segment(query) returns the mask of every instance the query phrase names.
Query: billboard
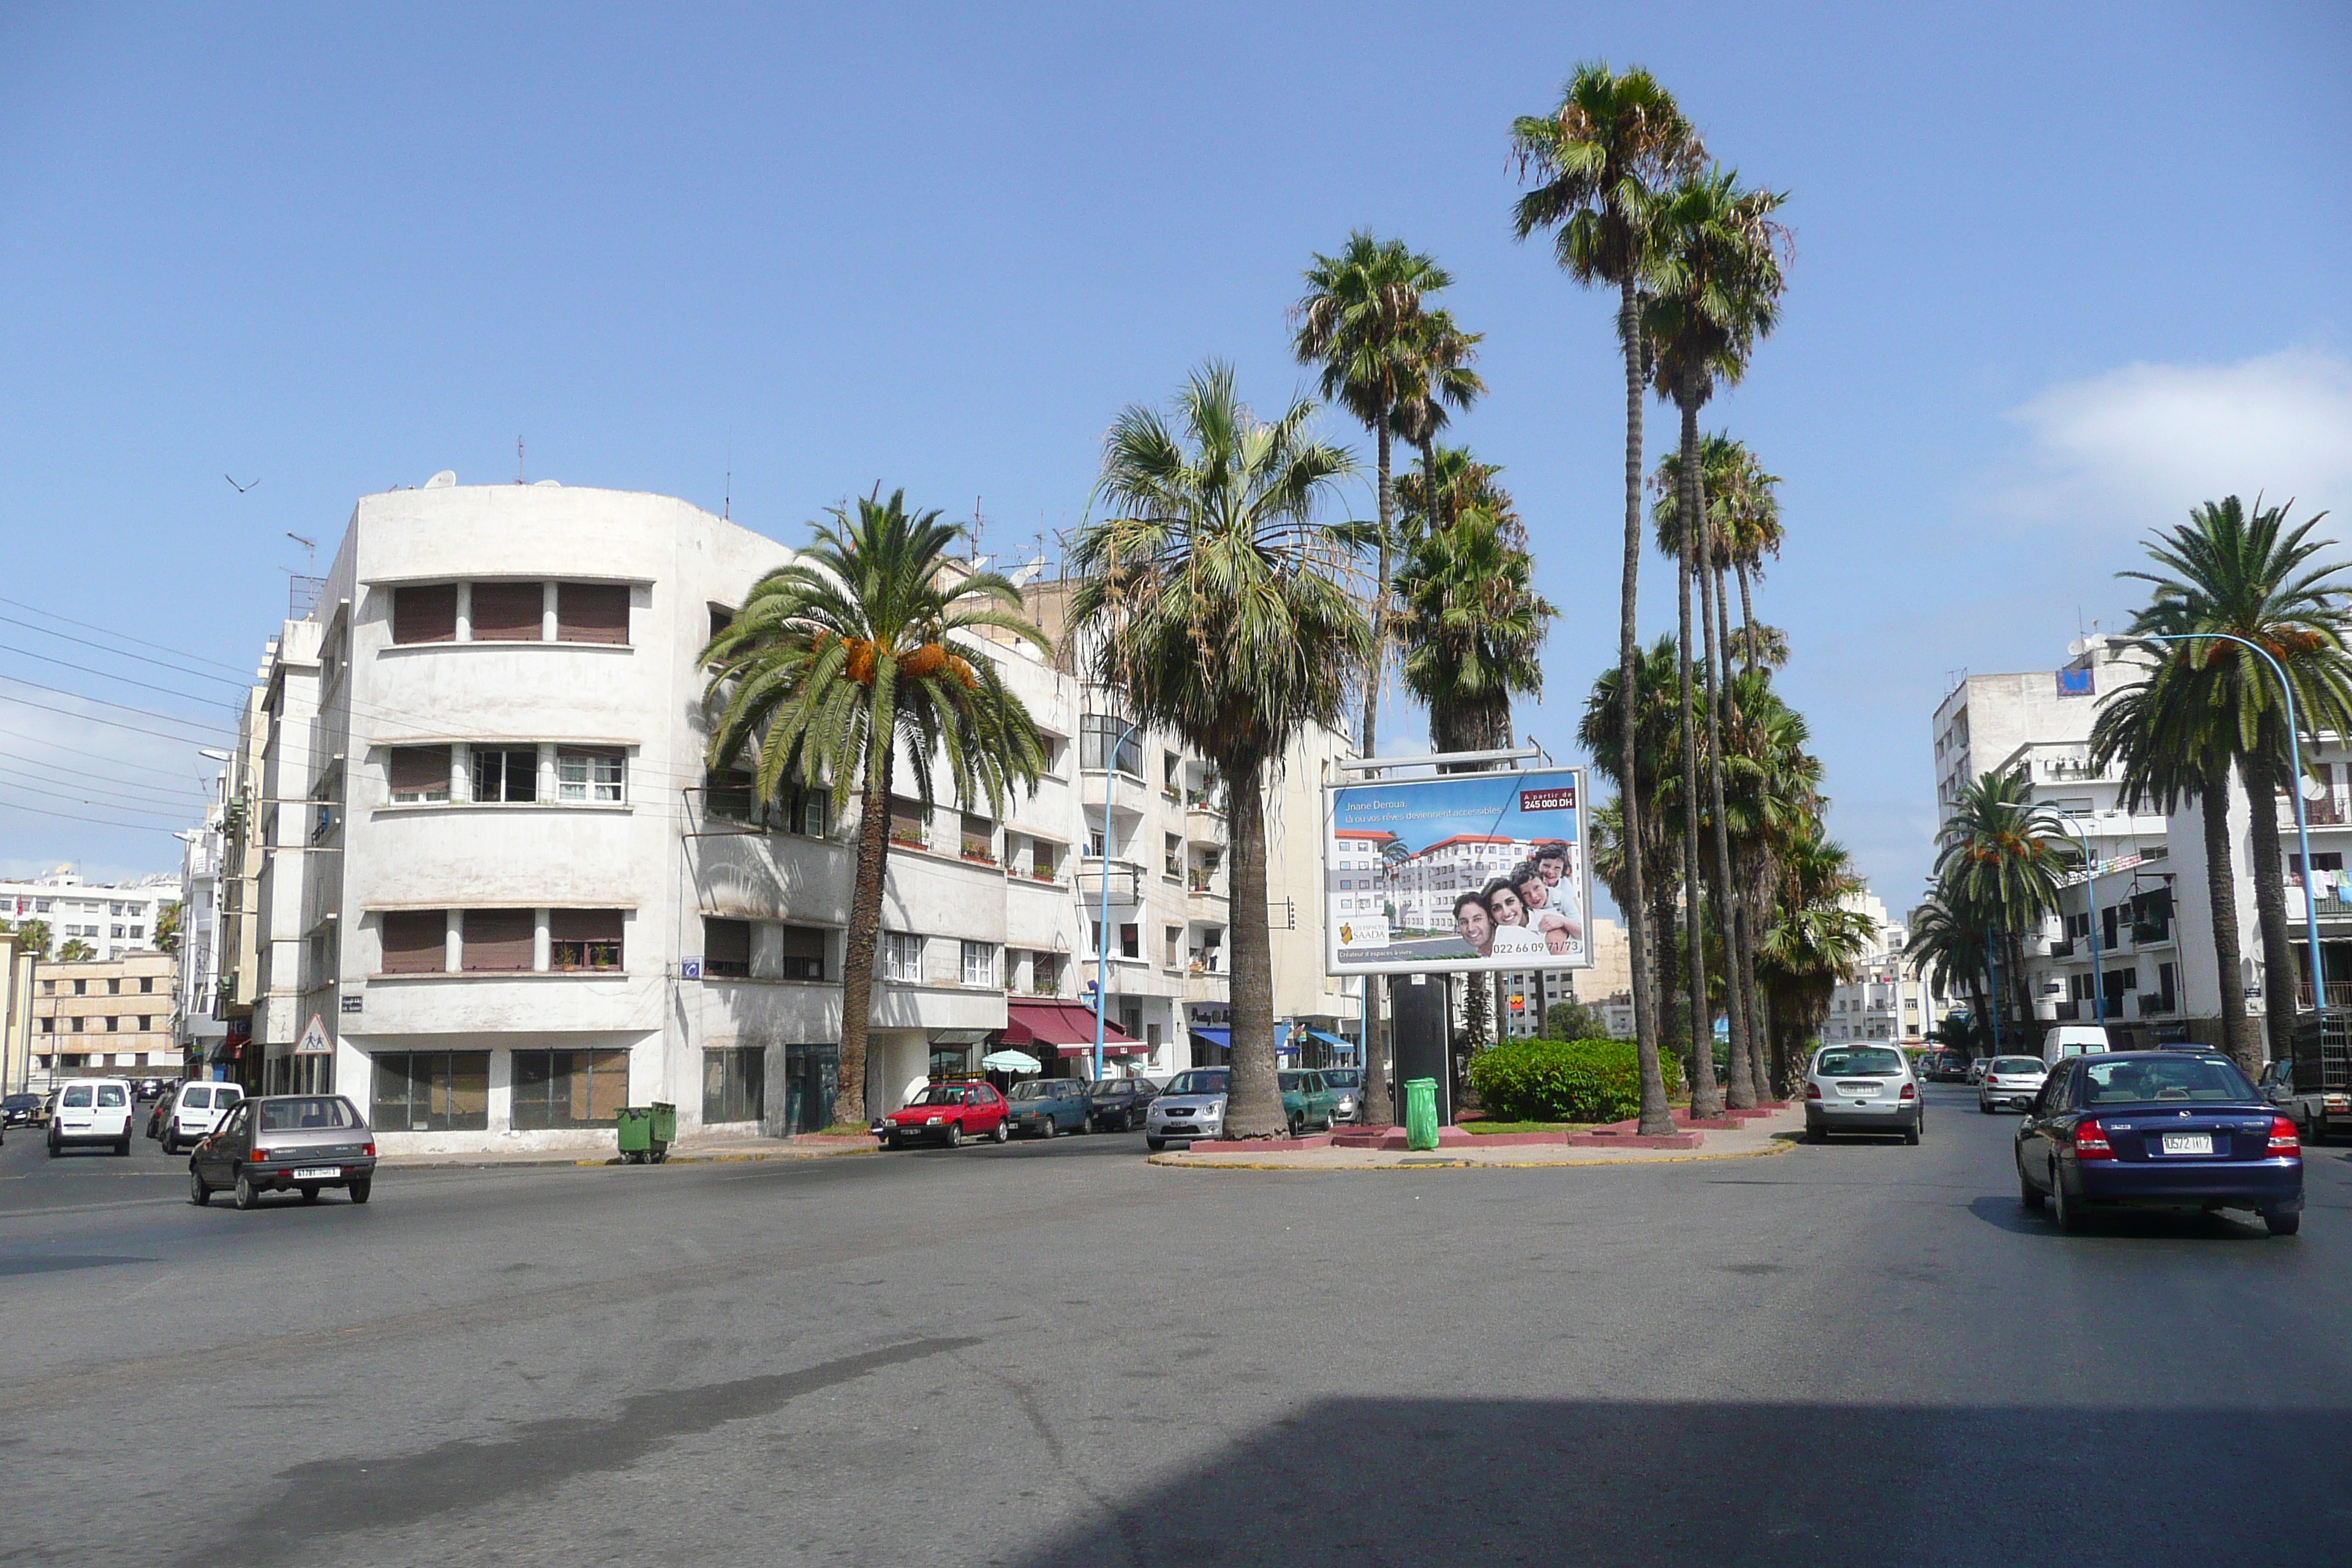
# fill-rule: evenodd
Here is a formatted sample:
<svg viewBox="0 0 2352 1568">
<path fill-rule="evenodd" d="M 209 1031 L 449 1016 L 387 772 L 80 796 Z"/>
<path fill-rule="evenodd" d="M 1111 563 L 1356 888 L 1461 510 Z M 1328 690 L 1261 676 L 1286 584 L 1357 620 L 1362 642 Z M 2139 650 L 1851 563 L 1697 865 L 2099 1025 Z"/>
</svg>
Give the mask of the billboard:
<svg viewBox="0 0 2352 1568">
<path fill-rule="evenodd" d="M 1582 769 L 1548 769 L 1341 785 L 1328 790 L 1324 853 L 1327 970 L 1335 974 L 1459 970 L 1499 971 L 1589 967 L 1592 963 L 1588 930 L 1590 868 L 1582 821 L 1584 779 Z"/>
</svg>

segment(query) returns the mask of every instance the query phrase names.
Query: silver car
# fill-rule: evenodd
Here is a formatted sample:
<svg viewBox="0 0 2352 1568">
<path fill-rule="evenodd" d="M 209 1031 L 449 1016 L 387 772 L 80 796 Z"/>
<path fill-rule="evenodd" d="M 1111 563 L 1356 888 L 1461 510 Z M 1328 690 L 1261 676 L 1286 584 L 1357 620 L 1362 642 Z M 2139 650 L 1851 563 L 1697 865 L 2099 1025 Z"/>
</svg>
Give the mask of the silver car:
<svg viewBox="0 0 2352 1568">
<path fill-rule="evenodd" d="M 1823 1143 L 1831 1133 L 1900 1133 L 1907 1143 L 1917 1144 L 1924 1130 L 1924 1106 L 1919 1088 L 1905 1052 L 1888 1046 L 1837 1045 L 1818 1049 L 1808 1067 L 1804 1090 L 1807 1141 Z"/>
<path fill-rule="evenodd" d="M 1990 1115 L 2002 1109 L 2028 1110 L 2040 1093 L 2048 1071 L 2040 1057 L 2004 1056 L 1991 1058 L 1979 1087 L 1979 1111 Z"/>
<path fill-rule="evenodd" d="M 1229 1070 L 1222 1068 L 1192 1068 L 1176 1076 L 1147 1109 L 1145 1125 L 1147 1147 L 1154 1152 L 1163 1149 L 1170 1141 L 1213 1140 L 1221 1137 L 1230 1080 Z"/>
<path fill-rule="evenodd" d="M 229 1190 L 238 1209 L 253 1209 L 265 1193 L 296 1191 L 307 1204 L 317 1201 L 322 1188 L 344 1187 L 353 1204 L 368 1203 L 378 1153 L 373 1135 L 356 1107 L 341 1094 L 249 1098 L 235 1104 L 212 1133 L 196 1145 L 190 1158 L 190 1200 L 199 1206 L 207 1205 L 213 1191 Z"/>
<path fill-rule="evenodd" d="M 1966 1071 L 1964 1081 L 1971 1085 L 1980 1084 L 1988 1069 L 1990 1058 L 1979 1058 L 1969 1062 Z"/>
</svg>

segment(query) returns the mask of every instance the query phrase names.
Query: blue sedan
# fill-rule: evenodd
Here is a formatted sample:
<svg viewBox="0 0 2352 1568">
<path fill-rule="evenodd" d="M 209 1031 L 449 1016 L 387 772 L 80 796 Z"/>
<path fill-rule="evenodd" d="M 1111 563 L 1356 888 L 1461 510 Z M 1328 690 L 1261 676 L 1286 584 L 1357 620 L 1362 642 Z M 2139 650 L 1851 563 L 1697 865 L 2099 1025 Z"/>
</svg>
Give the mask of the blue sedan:
<svg viewBox="0 0 2352 1568">
<path fill-rule="evenodd" d="M 2275 1237 L 2295 1234 L 2304 1206 L 2302 1148 L 2294 1122 L 2274 1111 L 2229 1058 L 2210 1051 L 2115 1052 L 2071 1058 L 2054 1068 L 2016 1135 L 2015 1154 L 2022 1204 L 2030 1210 L 2052 1205 L 2062 1229 L 2079 1231 L 2088 1208 L 2107 1205 L 2254 1209 Z"/>
</svg>

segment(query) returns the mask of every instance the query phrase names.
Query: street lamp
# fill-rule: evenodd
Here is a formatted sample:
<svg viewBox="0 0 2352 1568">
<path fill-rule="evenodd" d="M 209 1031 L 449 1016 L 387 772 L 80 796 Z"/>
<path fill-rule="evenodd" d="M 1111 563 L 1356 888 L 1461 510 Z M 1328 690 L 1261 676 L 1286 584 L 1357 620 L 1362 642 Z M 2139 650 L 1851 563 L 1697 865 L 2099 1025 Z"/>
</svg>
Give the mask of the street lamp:
<svg viewBox="0 0 2352 1568">
<path fill-rule="evenodd" d="M 2323 963 L 2315 901 L 2311 884 L 2313 864 L 2302 785 L 2305 775 L 2301 765 L 2295 709 L 2291 682 L 2276 658 L 2258 644 L 2232 634 L 2201 632 L 2189 634 L 2140 634 L 2138 640 L 2167 643 L 2209 638 L 2232 642 L 2258 653 L 2278 677 L 2285 704 L 2291 763 L 2296 787 L 2291 791 L 2300 849 L 2307 939 L 2315 1010 L 2325 1009 L 2326 1000 Z"/>
<path fill-rule="evenodd" d="M 2098 914 L 2095 897 L 2096 863 L 2084 825 L 2073 814 L 2051 807 L 2053 815 L 2064 820 L 2073 829 L 2082 843 L 2085 879 L 2087 935 L 2090 950 L 2095 1022 L 2104 1026 L 2104 987 L 2098 942 Z"/>
</svg>

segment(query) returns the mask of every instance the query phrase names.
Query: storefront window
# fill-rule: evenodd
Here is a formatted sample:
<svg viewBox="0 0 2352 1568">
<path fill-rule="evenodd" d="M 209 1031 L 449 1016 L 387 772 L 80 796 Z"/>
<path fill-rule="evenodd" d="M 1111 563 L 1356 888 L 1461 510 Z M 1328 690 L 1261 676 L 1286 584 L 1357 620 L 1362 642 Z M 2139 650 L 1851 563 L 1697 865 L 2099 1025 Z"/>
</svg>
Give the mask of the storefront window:
<svg viewBox="0 0 2352 1568">
<path fill-rule="evenodd" d="M 449 1052 L 387 1053 L 375 1056 L 371 1123 L 379 1131 L 487 1131 L 488 1124 L 488 1089 L 489 1052 Z"/>
<path fill-rule="evenodd" d="M 705 1123 L 758 1121 L 764 1116 L 764 1047 L 740 1047 L 704 1049 L 703 1120 Z"/>
<path fill-rule="evenodd" d="M 625 1050 L 597 1051 L 514 1051 L 512 1124 L 518 1131 L 608 1125 L 627 1101 L 628 1053 Z"/>
</svg>

